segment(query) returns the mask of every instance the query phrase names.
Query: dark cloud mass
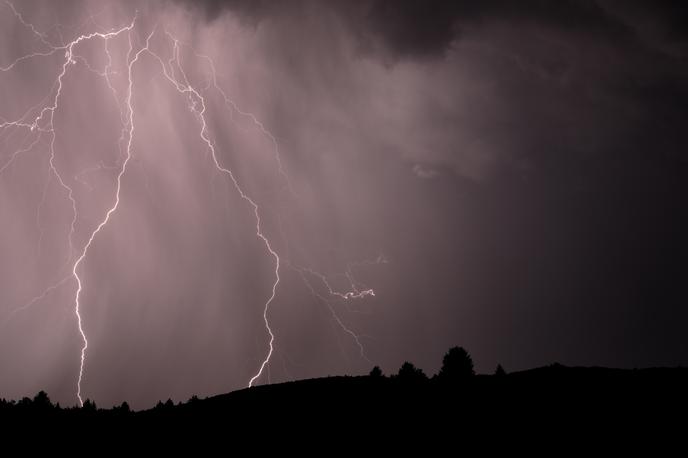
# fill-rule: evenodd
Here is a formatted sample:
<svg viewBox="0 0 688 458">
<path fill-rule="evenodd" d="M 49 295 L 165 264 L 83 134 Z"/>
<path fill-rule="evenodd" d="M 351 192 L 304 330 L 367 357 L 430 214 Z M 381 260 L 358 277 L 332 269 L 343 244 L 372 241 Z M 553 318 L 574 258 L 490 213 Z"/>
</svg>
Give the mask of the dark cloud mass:
<svg viewBox="0 0 688 458">
<path fill-rule="evenodd" d="M 285 7 L 292 6 L 295 2 L 292 0 L 286 0 L 285 2 L 273 2 L 261 0 L 203 0 L 199 1 L 187 0 L 172 0 L 173 3 L 182 4 L 188 8 L 202 13 L 205 20 L 212 21 L 229 11 L 233 14 L 237 14 L 245 19 L 247 18 L 254 22 L 259 20 L 279 7 L 280 3 Z"/>
<path fill-rule="evenodd" d="M 391 373 L 408 359 L 432 374 L 447 347 L 461 344 L 471 352 L 478 371 L 492 371 L 499 362 L 509 371 L 551 363 L 632 367 L 688 364 L 685 266 L 688 261 L 688 166 L 685 121 L 688 117 L 688 55 L 685 2 L 600 0 L 456 1 L 198 1 L 112 2 L 96 0 L 61 2 L 15 1 L 16 11 L 44 35 L 35 35 L 4 3 L 0 5 L 0 67 L 5 68 L 22 55 L 46 52 L 44 40 L 57 44 L 89 31 L 122 27 L 139 11 L 132 47 L 140 50 L 156 23 L 179 39 L 184 78 L 205 96 L 208 138 L 217 147 L 218 157 L 261 208 L 263 229 L 281 258 L 281 281 L 268 315 L 275 334 L 275 350 L 260 383 L 340 373 L 366 373 L 374 363 Z M 134 407 L 148 406 L 162 399 L 214 394 L 245 386 L 266 355 L 268 342 L 262 314 L 275 268 L 256 232 L 252 212 L 224 175 L 215 171 L 193 110 L 198 98 L 180 96 L 161 71 L 160 63 L 175 59 L 173 43 L 160 27 L 149 43 L 161 61 L 145 53 L 133 68 L 134 156 L 122 183 L 121 206 L 94 243 L 83 265 L 83 326 L 90 337 L 83 392 L 105 406 L 127 399 Z M 74 279 L 40 296 L 69 273 L 72 204 L 50 167 L 50 136 L 7 125 L 0 134 L 0 396 L 19 397 L 44 389 L 64 404 L 74 403 L 81 341 L 74 319 Z M 113 201 L 116 173 L 122 162 L 120 105 L 125 99 L 128 40 L 110 41 L 113 93 L 100 75 L 109 63 L 101 40 L 77 45 L 75 63 L 68 65 L 55 119 L 54 166 L 74 193 L 78 213 L 71 241 L 78 252 Z M 0 123 L 19 118 L 53 92 L 65 52 L 31 58 L 0 74 Z M 365 299 L 322 301 L 328 286 L 300 266 L 324 273 L 335 291 L 353 286 L 376 291 Z M 293 194 L 280 173 L 270 135 L 274 136 Z M 213 59 L 218 73 L 214 81 L 205 55 Z M 352 333 L 358 336 L 369 361 L 363 357 Z M 13 310 L 42 297 L 23 311 Z"/>
</svg>

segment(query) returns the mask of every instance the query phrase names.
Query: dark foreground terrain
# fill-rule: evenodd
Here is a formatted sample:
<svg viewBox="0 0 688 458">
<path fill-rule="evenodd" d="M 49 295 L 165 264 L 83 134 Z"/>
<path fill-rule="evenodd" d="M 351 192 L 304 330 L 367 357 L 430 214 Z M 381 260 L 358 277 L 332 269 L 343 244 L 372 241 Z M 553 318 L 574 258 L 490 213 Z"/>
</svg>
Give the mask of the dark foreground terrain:
<svg viewBox="0 0 688 458">
<path fill-rule="evenodd" d="M 205 399 L 192 398 L 189 402 L 175 405 L 169 401 L 149 410 L 134 412 L 124 406 L 108 410 L 97 409 L 89 403 L 85 408 L 55 408 L 44 393 L 33 399 L 0 404 L 0 417 L 6 437 L 12 437 L 10 431 L 67 431 L 82 438 L 121 441 L 157 441 L 168 446 L 179 441 L 211 443 L 217 441 L 264 440 L 274 448 L 276 437 L 293 445 L 313 439 L 346 443 L 382 442 L 399 445 L 428 441 L 437 445 L 470 435 L 479 444 L 490 448 L 506 441 L 517 441 L 521 444 L 542 443 L 543 438 L 582 442 L 620 440 L 626 446 L 652 438 L 677 439 L 686 435 L 688 398 L 688 368 L 668 368 L 628 370 L 600 368 L 573 368 L 556 365 L 507 374 L 465 376 L 450 380 L 409 374 L 386 377 L 379 374 L 355 377 L 332 377 L 255 387 Z M 477 437 L 490 437 L 487 442 L 478 441 Z"/>
</svg>

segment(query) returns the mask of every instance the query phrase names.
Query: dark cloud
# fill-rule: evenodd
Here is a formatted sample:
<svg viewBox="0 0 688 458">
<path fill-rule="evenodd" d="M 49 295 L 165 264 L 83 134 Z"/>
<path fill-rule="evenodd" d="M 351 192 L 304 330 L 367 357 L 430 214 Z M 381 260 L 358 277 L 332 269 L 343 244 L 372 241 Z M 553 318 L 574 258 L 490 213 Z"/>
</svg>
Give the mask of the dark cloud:
<svg viewBox="0 0 688 458">
<path fill-rule="evenodd" d="M 414 0 L 372 0 L 362 5 L 348 6 L 348 12 L 353 16 L 352 25 L 358 32 L 363 42 L 369 47 L 379 44 L 384 51 L 396 58 L 442 57 L 466 28 L 482 24 L 499 22 L 533 24 L 550 28 L 560 28 L 610 37 L 615 37 L 627 33 L 625 26 L 611 16 L 593 0 L 567 0 L 556 2 L 533 0 L 514 2 L 506 0 L 490 0 L 479 2 L 460 0 L 434 0 L 430 1 Z"/>
<path fill-rule="evenodd" d="M 538 23 L 549 26 L 600 32 L 606 34 L 623 31 L 623 27 L 592 0 L 565 0 L 554 3 L 543 0 L 531 0 L 519 2 L 504 0 L 490 0 L 479 2 L 463 0 L 371 0 L 360 2 L 336 1 L 320 3 L 303 0 L 294 0 L 273 3 L 264 1 L 236 0 L 207 0 L 199 1 L 173 0 L 204 11 L 206 17 L 211 21 L 227 11 L 258 21 L 267 16 L 295 8 L 314 8 L 322 10 L 329 9 L 343 15 L 367 46 L 375 46 L 370 42 L 378 40 L 386 51 L 397 57 L 442 56 L 459 35 L 461 27 L 481 22 L 498 21 L 517 21 Z"/>
<path fill-rule="evenodd" d="M 688 13 L 683 2 L 667 0 L 658 2 L 618 2 L 614 0 L 563 0 L 555 2 L 543 0 L 527 0 L 516 2 L 505 0 L 488 0 L 477 2 L 466 0 L 367 0 L 359 2 L 340 1 L 322 2 L 303 0 L 290 0 L 279 2 L 260 0 L 171 0 L 195 10 L 201 10 L 207 20 L 214 20 L 228 11 L 254 23 L 271 16 L 289 14 L 300 11 L 334 12 L 342 17 L 361 42 L 362 49 L 383 53 L 392 58 L 442 57 L 466 28 L 493 23 L 528 24 L 546 28 L 591 34 L 600 40 L 630 40 L 634 31 L 634 24 L 626 23 L 627 15 L 618 15 L 618 10 L 644 18 L 645 23 L 659 22 L 669 39 L 684 40 L 686 36 Z"/>
<path fill-rule="evenodd" d="M 516 21 L 536 23 L 553 27 L 562 27 L 575 30 L 598 31 L 608 34 L 614 33 L 620 30 L 618 23 L 594 0 L 565 0 L 554 2 L 543 0 L 528 0 L 520 2 L 514 2 L 506 0 L 490 0 L 483 2 L 457 1 L 458 16 L 466 22 L 475 21 Z"/>
<path fill-rule="evenodd" d="M 625 11 L 641 23 L 655 27 L 662 32 L 667 39 L 681 41 L 688 39 L 688 4 L 680 0 L 660 0 L 649 2 L 638 0 L 624 1 L 626 0 L 607 0 L 603 3 L 618 10 Z"/>
<path fill-rule="evenodd" d="M 213 21 L 226 11 L 230 11 L 251 22 L 257 22 L 266 15 L 271 13 L 277 8 L 280 3 L 283 8 L 288 3 L 294 3 L 293 1 L 287 0 L 283 2 L 272 2 L 268 0 L 202 0 L 198 1 L 190 0 L 171 0 L 173 3 L 182 4 L 193 10 L 201 10 L 206 20 Z"/>
<path fill-rule="evenodd" d="M 369 3 L 361 35 L 367 38 L 373 37 L 381 39 L 385 47 L 395 55 L 402 57 L 433 56 L 442 55 L 456 37 L 458 30 L 457 18 L 460 11 L 460 2 L 441 0 L 430 1 L 414 0 L 395 1 L 391 0 L 378 0 Z"/>
</svg>

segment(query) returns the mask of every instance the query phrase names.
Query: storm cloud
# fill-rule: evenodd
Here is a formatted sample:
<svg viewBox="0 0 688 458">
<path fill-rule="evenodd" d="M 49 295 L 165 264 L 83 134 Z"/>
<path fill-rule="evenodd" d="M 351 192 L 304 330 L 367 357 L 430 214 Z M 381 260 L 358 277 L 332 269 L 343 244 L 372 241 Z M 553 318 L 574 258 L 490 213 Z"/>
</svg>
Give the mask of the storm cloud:
<svg viewBox="0 0 688 458">
<path fill-rule="evenodd" d="M 5 4 L 0 5 L 0 67 L 6 68 L 22 56 L 50 51 L 40 38 L 57 46 L 85 33 L 118 29 L 138 18 L 130 39 L 135 53 L 154 29 L 150 47 L 166 64 L 174 59 L 174 42 L 166 31 L 179 40 L 180 67 L 173 74 L 204 94 L 208 134 L 222 165 L 232 170 L 242 188 L 259 205 L 263 229 L 281 258 L 280 283 L 268 314 L 276 346 L 261 383 L 345 373 L 366 373 L 376 363 L 389 373 L 407 359 L 433 374 L 446 347 L 462 345 L 470 351 L 479 371 L 491 371 L 499 361 L 508 371 L 552 362 L 629 367 L 688 363 L 688 345 L 683 336 L 688 320 L 682 287 L 688 251 L 685 120 L 688 113 L 685 7 L 678 2 L 566 1 L 450 1 L 278 2 L 217 1 L 93 2 L 15 1 L 16 12 L 44 35 L 37 35 Z M 214 394 L 245 386 L 267 354 L 268 338 L 261 313 L 272 286 L 274 262 L 255 232 L 254 214 L 225 174 L 218 172 L 200 132 L 197 98 L 180 95 L 152 54 L 143 53 L 133 69 L 133 157 L 122 182 L 120 206 L 95 240 L 81 268 L 83 322 L 89 341 L 83 384 L 84 395 L 105 406 L 126 400 L 138 408 L 164 399 Z M 81 342 L 74 315 L 75 282 L 69 268 L 113 202 L 117 173 L 122 165 L 122 106 L 127 92 L 127 34 L 109 41 L 112 90 L 101 75 L 109 63 L 103 40 L 89 40 L 75 47 L 76 61 L 68 66 L 54 119 L 54 166 L 73 193 L 78 213 L 70 246 L 71 200 L 50 167 L 51 135 L 11 126 L 0 129 L 0 397 L 21 397 L 44 389 L 63 404 L 74 403 Z M 0 125 L 52 101 L 65 55 L 61 52 L 23 60 L 0 74 Z M 376 293 L 354 301 L 328 296 L 327 286 L 304 268 L 323 273 L 337 292 L 354 288 Z M 365 355 L 341 323 L 360 338 Z"/>
</svg>

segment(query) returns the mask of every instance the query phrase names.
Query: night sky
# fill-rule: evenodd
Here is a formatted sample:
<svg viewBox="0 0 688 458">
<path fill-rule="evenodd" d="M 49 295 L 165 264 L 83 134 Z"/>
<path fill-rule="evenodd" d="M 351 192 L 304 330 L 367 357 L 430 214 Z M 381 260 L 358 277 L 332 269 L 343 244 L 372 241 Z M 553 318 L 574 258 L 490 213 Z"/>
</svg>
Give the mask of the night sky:
<svg viewBox="0 0 688 458">
<path fill-rule="evenodd" d="M 434 1 L 194 1 L 17 0 L 0 3 L 0 397 L 17 398 L 44 390 L 64 405 L 76 405 L 81 351 L 86 347 L 79 393 L 105 407 L 127 400 L 135 408 L 149 407 L 160 399 L 186 400 L 193 394 L 207 396 L 259 384 L 338 374 L 365 374 L 376 364 L 391 374 L 407 359 L 433 375 L 449 346 L 462 345 L 472 354 L 478 372 L 492 372 L 499 362 L 510 372 L 551 363 L 632 367 L 687 365 L 688 159 L 688 8 L 683 2 L 610 0 Z"/>
</svg>

